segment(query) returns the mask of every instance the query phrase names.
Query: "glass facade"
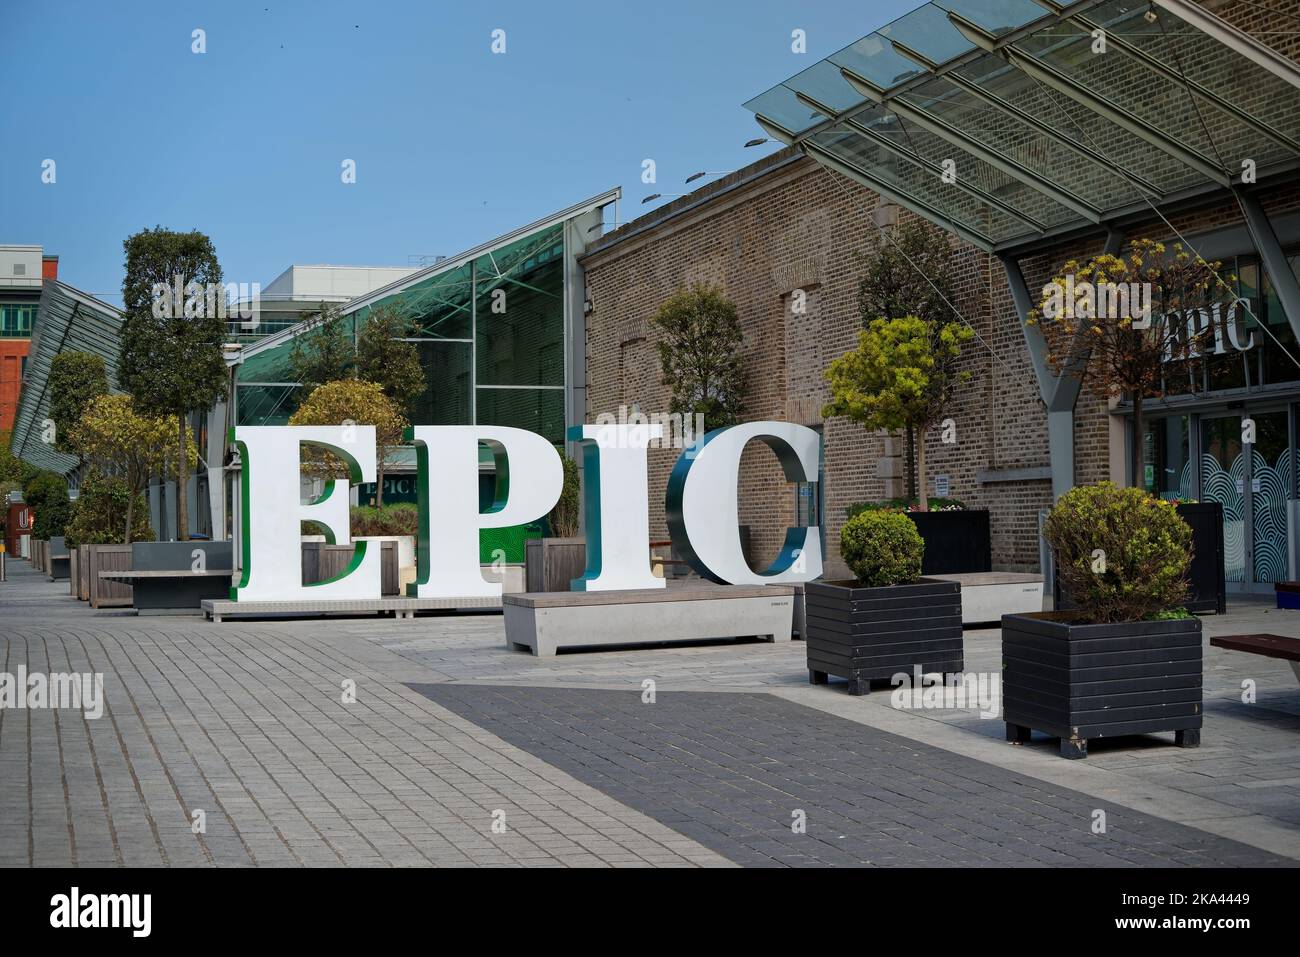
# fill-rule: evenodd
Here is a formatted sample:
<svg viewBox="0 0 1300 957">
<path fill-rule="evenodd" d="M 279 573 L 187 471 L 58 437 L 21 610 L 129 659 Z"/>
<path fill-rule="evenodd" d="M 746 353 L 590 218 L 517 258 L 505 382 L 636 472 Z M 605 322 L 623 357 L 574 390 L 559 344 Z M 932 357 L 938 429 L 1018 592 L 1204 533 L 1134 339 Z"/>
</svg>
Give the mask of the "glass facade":
<svg viewBox="0 0 1300 957">
<path fill-rule="evenodd" d="M 415 345 L 425 377 L 425 390 L 413 403 L 409 416 L 415 425 L 496 424 L 534 431 L 558 446 L 565 442 L 566 349 L 565 332 L 565 225 L 558 223 L 490 249 L 464 262 L 454 262 L 385 297 L 347 311 L 339 318 L 346 337 L 355 341 L 375 308 L 395 306 L 413 321 L 407 339 Z M 293 337 L 285 339 L 255 350 L 237 367 L 235 421 L 242 425 L 285 425 L 303 396 L 292 370 Z M 507 562 L 522 562 L 524 540 L 544 533 L 541 524 L 483 531 L 480 552 L 485 563 L 504 555 Z M 398 488 L 400 473 L 386 476 L 386 501 L 414 501 L 414 486 Z M 494 497 L 494 476 L 486 471 L 481 477 L 481 497 L 489 505 Z M 362 486 L 360 502 L 373 501 L 374 486 Z M 320 334 L 307 327 L 297 337 Z"/>
<path fill-rule="evenodd" d="M 383 299 L 342 315 L 346 336 L 356 339 L 373 308 L 395 305 L 414 320 L 410 339 L 416 346 L 427 384 L 411 411 L 413 424 L 503 424 L 536 431 L 558 445 L 564 442 L 565 337 L 564 332 L 564 243 L 561 223 L 488 251 L 468 262 L 435 273 Z M 293 339 L 288 339 L 251 355 L 239 366 L 236 380 L 238 424 L 282 424 L 292 414 L 300 397 L 292 372 Z"/>
<path fill-rule="evenodd" d="M 0 303 L 0 338 L 30 338 L 35 321 L 37 309 L 37 303 Z"/>
</svg>

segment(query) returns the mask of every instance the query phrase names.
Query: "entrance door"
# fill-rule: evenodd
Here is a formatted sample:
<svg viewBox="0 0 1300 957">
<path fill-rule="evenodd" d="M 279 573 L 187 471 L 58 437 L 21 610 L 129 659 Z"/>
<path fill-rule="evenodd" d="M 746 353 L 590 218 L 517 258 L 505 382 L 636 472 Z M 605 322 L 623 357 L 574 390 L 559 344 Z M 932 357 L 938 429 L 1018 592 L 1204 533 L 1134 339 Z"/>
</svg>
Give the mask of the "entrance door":
<svg viewBox="0 0 1300 957">
<path fill-rule="evenodd" d="M 1288 412 L 1282 411 L 1247 412 L 1221 417 L 1206 417 L 1201 419 L 1201 499 L 1222 503 L 1224 514 L 1225 577 L 1231 591 L 1270 591 L 1274 582 L 1288 580 L 1289 554 L 1287 527 L 1287 500 L 1294 497 L 1293 454 L 1289 438 Z"/>
</svg>

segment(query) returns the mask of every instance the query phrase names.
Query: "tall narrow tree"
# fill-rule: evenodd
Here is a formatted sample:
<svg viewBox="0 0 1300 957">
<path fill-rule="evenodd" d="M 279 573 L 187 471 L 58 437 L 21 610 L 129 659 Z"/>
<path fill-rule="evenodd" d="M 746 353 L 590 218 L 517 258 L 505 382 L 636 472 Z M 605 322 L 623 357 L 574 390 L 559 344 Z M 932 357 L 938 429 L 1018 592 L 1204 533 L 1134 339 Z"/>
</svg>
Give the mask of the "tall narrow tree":
<svg viewBox="0 0 1300 957">
<path fill-rule="evenodd" d="M 124 320 L 118 371 L 119 384 L 134 397 L 135 408 L 143 414 L 171 417 L 176 423 L 179 448 L 187 447 L 188 418 L 194 411 L 205 411 L 226 392 L 227 378 L 222 346 L 227 333 L 224 309 L 216 308 L 221 297 L 205 295 L 210 284 L 221 285 L 222 273 L 213 244 L 207 235 L 197 231 L 179 232 L 159 227 L 140 231 L 124 240 L 126 274 L 123 281 Z M 176 480 L 177 539 L 188 540 L 188 461 L 181 455 Z"/>
<path fill-rule="evenodd" d="M 49 416 L 55 427 L 55 448 L 70 455 L 77 453 L 70 440 L 71 432 L 92 400 L 108 393 L 109 387 L 105 363 L 98 354 L 76 351 L 67 351 L 56 354 L 51 363 L 48 384 L 50 397 Z"/>
</svg>

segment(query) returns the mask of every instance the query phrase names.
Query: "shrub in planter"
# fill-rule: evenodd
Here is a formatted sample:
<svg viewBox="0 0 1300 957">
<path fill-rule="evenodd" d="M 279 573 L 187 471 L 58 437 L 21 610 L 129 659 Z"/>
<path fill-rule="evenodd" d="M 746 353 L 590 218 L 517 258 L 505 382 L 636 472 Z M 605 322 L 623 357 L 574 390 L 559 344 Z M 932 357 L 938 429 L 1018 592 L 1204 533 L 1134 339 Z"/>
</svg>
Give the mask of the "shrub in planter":
<svg viewBox="0 0 1300 957">
<path fill-rule="evenodd" d="M 125 519 L 130 492 L 125 482 L 120 479 L 94 475 L 83 482 L 78 498 L 72 506 L 70 518 L 65 527 L 65 544 L 70 549 L 81 545 L 104 544 L 120 544 L 124 541 Z M 132 514 L 132 539 L 136 541 L 153 541 L 155 534 L 149 522 L 149 510 L 142 495 L 137 494 Z"/>
<path fill-rule="evenodd" d="M 911 679 L 915 668 L 926 674 L 960 672 L 963 666 L 960 587 L 956 582 L 927 580 L 921 577 L 924 544 L 913 522 L 902 512 L 867 510 L 851 518 L 841 530 L 841 555 L 855 576 L 855 581 L 808 583 L 805 587 L 806 615 L 806 652 L 811 683 L 827 684 L 829 674 L 848 679 L 850 694 L 866 694 L 871 680 L 888 679 L 901 672 Z"/>
<path fill-rule="evenodd" d="M 1068 491 L 1051 511 L 1043 528 L 1070 611 L 1003 616 L 1003 704 L 1008 740 L 1026 742 L 1033 728 L 1059 738 L 1063 757 L 1086 758 L 1088 739 L 1172 730 L 1179 746 L 1197 746 L 1202 722 L 1202 669 L 1201 622 L 1180 608 L 1186 597 L 1192 533 L 1172 504 L 1149 496 L 1143 490 L 1102 483 Z"/>
</svg>

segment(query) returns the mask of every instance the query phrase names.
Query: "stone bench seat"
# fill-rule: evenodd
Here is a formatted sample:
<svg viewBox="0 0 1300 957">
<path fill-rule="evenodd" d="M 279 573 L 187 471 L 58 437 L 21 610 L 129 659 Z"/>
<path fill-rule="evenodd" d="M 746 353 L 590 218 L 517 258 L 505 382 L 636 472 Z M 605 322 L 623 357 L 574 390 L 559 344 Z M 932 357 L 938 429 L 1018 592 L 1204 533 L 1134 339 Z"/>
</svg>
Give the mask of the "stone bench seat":
<svg viewBox="0 0 1300 957">
<path fill-rule="evenodd" d="M 795 589 L 787 585 L 743 586 L 692 584 L 665 588 L 615 591 L 527 593 L 503 596 L 507 648 L 530 651 L 540 657 L 555 656 L 557 649 L 759 637 L 775 641 L 790 641 Z"/>
<path fill-rule="evenodd" d="M 1043 611 L 1044 579 L 1042 575 L 1028 573 L 989 571 L 983 572 L 927 575 L 926 578 L 960 583 L 963 625 L 987 623 L 1001 623 L 1003 614 L 1021 614 Z"/>
</svg>

